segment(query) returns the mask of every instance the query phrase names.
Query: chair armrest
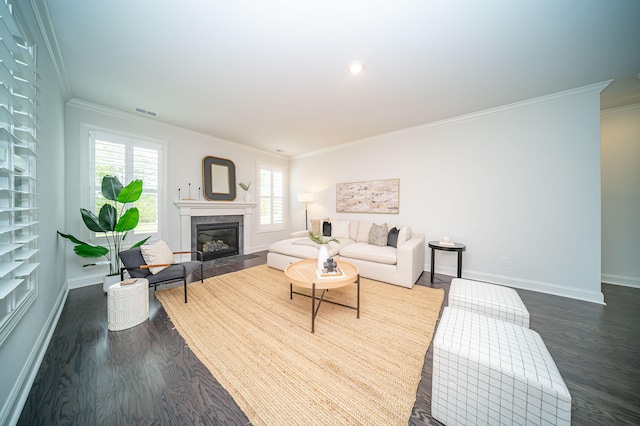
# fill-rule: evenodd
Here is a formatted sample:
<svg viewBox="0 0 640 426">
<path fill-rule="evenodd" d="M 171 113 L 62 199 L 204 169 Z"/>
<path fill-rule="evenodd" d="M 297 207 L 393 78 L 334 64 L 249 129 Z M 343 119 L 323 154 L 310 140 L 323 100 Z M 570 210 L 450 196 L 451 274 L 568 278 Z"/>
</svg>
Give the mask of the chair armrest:
<svg viewBox="0 0 640 426">
<path fill-rule="evenodd" d="M 172 265 L 172 264 L 165 263 L 163 264 L 150 264 L 142 265 L 138 268 L 141 269 L 148 269 L 154 267 L 168 267 Z"/>
<path fill-rule="evenodd" d="M 197 256 L 197 260 L 202 261 L 203 261 L 203 253 L 200 251 L 181 251 L 177 252 L 173 252 L 174 256 L 176 254 L 194 254 L 194 252 Z"/>
</svg>

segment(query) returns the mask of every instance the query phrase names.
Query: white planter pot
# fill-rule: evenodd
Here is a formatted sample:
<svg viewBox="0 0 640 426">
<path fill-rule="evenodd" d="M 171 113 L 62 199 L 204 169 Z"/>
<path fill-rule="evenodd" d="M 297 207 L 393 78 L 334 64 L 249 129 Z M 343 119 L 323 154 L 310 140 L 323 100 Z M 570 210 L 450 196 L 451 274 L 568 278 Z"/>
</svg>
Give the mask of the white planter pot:
<svg viewBox="0 0 640 426">
<path fill-rule="evenodd" d="M 106 294 L 107 293 L 110 286 L 116 283 L 120 282 L 120 275 L 118 274 L 116 275 L 108 275 L 104 276 L 103 281 L 103 290 Z"/>
</svg>

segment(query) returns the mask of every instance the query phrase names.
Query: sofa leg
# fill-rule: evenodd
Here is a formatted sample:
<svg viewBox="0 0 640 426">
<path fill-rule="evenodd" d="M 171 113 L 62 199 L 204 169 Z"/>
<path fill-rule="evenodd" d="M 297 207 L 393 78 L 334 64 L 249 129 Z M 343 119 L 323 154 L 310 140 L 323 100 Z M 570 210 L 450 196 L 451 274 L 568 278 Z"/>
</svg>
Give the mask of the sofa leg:
<svg viewBox="0 0 640 426">
<path fill-rule="evenodd" d="M 185 277 L 184 282 L 184 291 L 185 301 L 185 305 L 187 302 L 187 282 Z"/>
</svg>

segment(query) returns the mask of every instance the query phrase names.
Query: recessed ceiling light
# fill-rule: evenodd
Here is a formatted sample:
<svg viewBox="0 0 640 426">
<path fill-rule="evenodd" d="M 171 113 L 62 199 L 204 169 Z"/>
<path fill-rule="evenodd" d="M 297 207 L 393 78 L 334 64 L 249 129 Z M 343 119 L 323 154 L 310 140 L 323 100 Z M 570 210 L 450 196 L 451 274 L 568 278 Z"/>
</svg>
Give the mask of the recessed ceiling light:
<svg viewBox="0 0 640 426">
<path fill-rule="evenodd" d="M 358 74 L 362 72 L 364 70 L 365 66 L 363 62 L 361 61 L 354 61 L 349 64 L 348 69 L 350 73 L 354 74 Z"/>
<path fill-rule="evenodd" d="M 282 149 L 276 149 L 276 152 L 282 153 L 286 152 Z"/>
</svg>

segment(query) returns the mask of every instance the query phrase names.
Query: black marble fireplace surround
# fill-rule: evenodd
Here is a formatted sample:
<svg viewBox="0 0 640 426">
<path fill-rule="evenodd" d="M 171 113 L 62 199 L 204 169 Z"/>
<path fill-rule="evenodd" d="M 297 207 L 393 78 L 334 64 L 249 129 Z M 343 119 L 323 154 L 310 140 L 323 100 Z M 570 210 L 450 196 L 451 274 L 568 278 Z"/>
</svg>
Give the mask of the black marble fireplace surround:
<svg viewBox="0 0 640 426">
<path fill-rule="evenodd" d="M 244 239 L 244 217 L 241 215 L 224 215 L 220 216 L 191 216 L 191 251 L 201 251 L 205 261 L 244 253 L 243 241 Z"/>
</svg>

